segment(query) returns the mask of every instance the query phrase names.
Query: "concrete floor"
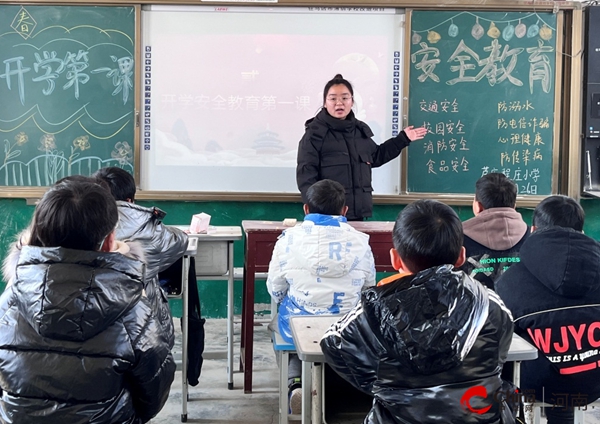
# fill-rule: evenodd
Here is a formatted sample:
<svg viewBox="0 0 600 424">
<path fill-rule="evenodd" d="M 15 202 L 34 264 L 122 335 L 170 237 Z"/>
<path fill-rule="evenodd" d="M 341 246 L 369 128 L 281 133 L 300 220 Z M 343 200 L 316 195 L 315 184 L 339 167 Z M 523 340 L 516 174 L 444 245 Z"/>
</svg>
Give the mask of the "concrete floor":
<svg viewBox="0 0 600 424">
<path fill-rule="evenodd" d="M 234 373 L 234 390 L 227 390 L 226 351 L 226 319 L 208 319 L 205 325 L 205 355 L 199 385 L 189 388 L 188 423 L 214 423 L 223 424 L 236 423 L 259 424 L 278 424 L 278 371 L 272 346 L 266 324 L 255 327 L 254 344 L 253 394 L 243 394 L 243 375 L 240 371 Z M 155 424 L 174 424 L 180 422 L 182 409 L 181 404 L 182 385 L 181 372 L 177 370 L 168 401 L 163 409 L 150 423 Z M 236 323 L 234 329 L 234 371 L 239 366 L 239 350 L 240 324 Z M 176 359 L 181 357 L 180 333 L 178 330 L 174 352 Z M 175 327 L 179 330 L 179 319 L 175 319 Z"/>
<path fill-rule="evenodd" d="M 278 412 L 278 370 L 266 322 L 254 327 L 254 359 L 253 394 L 244 394 L 242 387 L 243 373 L 234 372 L 234 390 L 227 390 L 226 355 L 226 319 L 208 319 L 205 325 L 206 337 L 205 357 L 199 384 L 189 390 L 188 423 L 235 424 L 275 424 L 279 423 Z M 162 410 L 150 423 L 155 424 L 175 424 L 180 422 L 182 409 L 181 402 L 181 372 L 177 370 L 168 401 Z M 328 424 L 362 424 L 365 414 L 348 414 L 338 413 L 328 420 Z M 234 329 L 234 370 L 238 370 L 239 358 L 240 323 L 236 323 Z M 585 415 L 585 424 L 600 424 L 600 411 L 596 403 Z M 181 334 L 178 330 L 174 351 L 176 358 L 181 358 Z M 175 328 L 180 329 L 179 320 L 175 319 Z M 546 420 L 542 418 L 540 424 L 544 424 Z M 300 422 L 290 422 L 296 424 Z"/>
</svg>

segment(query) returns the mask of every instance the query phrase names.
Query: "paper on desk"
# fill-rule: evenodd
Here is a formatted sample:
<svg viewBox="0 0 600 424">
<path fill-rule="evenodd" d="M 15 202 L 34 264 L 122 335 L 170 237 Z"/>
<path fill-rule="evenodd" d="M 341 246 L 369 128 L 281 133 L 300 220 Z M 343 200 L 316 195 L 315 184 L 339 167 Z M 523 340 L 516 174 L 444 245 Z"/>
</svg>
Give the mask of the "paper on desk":
<svg viewBox="0 0 600 424">
<path fill-rule="evenodd" d="M 207 233 L 209 226 L 211 216 L 203 212 L 202 213 L 193 215 L 189 230 L 191 234 Z"/>
</svg>

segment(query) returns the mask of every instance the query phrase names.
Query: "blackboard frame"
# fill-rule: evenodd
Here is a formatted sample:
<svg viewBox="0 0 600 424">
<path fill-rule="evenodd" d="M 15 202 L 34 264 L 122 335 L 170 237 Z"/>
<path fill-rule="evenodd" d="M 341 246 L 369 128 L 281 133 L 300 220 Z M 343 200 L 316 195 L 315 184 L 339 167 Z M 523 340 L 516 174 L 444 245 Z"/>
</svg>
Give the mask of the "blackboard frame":
<svg viewBox="0 0 600 424">
<path fill-rule="evenodd" d="M 552 144 L 552 163 L 551 194 L 562 194 L 559 189 L 560 185 L 559 172 L 561 168 L 561 125 L 562 118 L 561 98 L 563 75 L 563 52 L 561 46 L 563 45 L 564 11 L 556 11 L 556 37 L 554 87 L 554 116 L 552 133 L 553 137 Z M 425 193 L 408 191 L 408 155 L 403 155 L 402 162 L 401 195 L 414 200 L 427 198 L 441 200 L 447 203 L 460 204 L 471 204 L 474 194 L 454 193 Z M 410 67 L 412 22 L 412 16 L 415 11 L 429 11 L 433 9 L 406 9 L 405 59 L 405 63 Z M 542 195 L 518 195 L 518 204 L 522 206 L 534 206 L 550 194 Z M 408 100 L 410 96 L 410 83 L 411 72 L 405 72 L 403 88 L 405 88 L 404 97 L 405 103 L 403 110 L 408 111 Z M 470 9 L 471 13 L 484 12 L 487 10 Z M 494 12 L 512 12 L 516 10 L 502 9 Z M 403 118 L 406 124 L 408 118 L 405 114 Z"/>
<path fill-rule="evenodd" d="M 546 0 L 535 1 L 491 0 L 482 5 L 479 0 L 461 0 L 457 3 L 441 5 L 438 0 L 400 1 L 379 0 L 367 3 L 363 0 L 332 0 L 324 4 L 322 0 L 280 0 L 276 3 L 270 0 L 255 2 L 236 2 L 236 6 L 247 4 L 253 6 L 264 4 L 276 7 L 280 6 L 351 7 L 375 7 L 424 8 L 434 10 L 507 10 L 526 11 L 530 10 L 545 11 L 564 11 L 565 40 L 562 47 L 567 59 L 564 63 L 563 79 L 560 85 L 562 94 L 559 101 L 564 102 L 565 106 L 556 118 L 566 124 L 560 129 L 560 142 L 558 166 L 558 192 L 578 198 L 580 193 L 581 169 L 581 148 L 580 144 L 581 124 L 581 75 L 582 63 L 581 54 L 583 46 L 582 35 L 583 15 L 581 3 L 575 1 L 557 2 Z M 141 191 L 137 194 L 138 199 L 151 200 L 209 201 L 246 201 L 301 202 L 299 194 L 255 193 L 235 193 L 177 192 Z M 0 187 L 0 197 L 9 198 L 38 198 L 48 189 L 43 187 Z M 139 25 L 141 4 L 197 4 L 196 0 L 160 1 L 142 0 L 136 5 L 136 58 L 140 59 L 141 53 L 139 48 L 140 30 Z M 380 195 L 374 194 L 373 199 L 375 204 L 407 204 L 421 197 L 412 194 L 404 195 Z M 473 196 L 448 196 L 440 194 L 437 198 L 450 204 L 467 205 L 471 203 Z M 541 199 L 532 197 L 518 198 L 518 206 L 535 206 Z M 111 0 L 98 0 L 93 5 L 120 5 L 131 6 L 131 2 L 122 2 Z M 232 3 L 225 1 L 207 1 L 202 3 L 219 7 L 226 7 Z M 134 162 L 136 178 L 139 182 L 139 155 L 135 155 Z M 70 5 L 91 5 L 75 0 L 55 4 Z M 41 4 L 37 0 L 24 0 L 21 4 Z M 138 84 L 135 88 L 139 98 L 140 78 L 136 75 Z M 139 141 L 136 133 L 135 147 L 139 153 Z M 11 4 L 4 0 L 0 0 L 0 4 L 4 3 Z M 136 114 L 140 105 L 136 104 Z"/>
</svg>

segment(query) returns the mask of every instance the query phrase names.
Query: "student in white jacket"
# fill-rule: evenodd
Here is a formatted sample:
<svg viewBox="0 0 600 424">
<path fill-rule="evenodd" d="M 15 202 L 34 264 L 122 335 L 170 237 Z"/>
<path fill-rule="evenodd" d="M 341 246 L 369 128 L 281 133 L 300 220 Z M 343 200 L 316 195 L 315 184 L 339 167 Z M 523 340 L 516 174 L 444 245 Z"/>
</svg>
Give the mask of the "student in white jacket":
<svg viewBox="0 0 600 424">
<path fill-rule="evenodd" d="M 306 196 L 308 203 L 304 205 L 305 218 L 302 224 L 285 230 L 277 241 L 269 267 L 267 282 L 267 289 L 274 300 L 279 304 L 277 329 L 288 343 L 293 343 L 289 324 L 289 316 L 317 314 L 345 314 L 357 304 L 362 290 L 375 284 L 376 275 L 373 256 L 368 242 L 369 236 L 356 230 L 348 224 L 344 215 L 348 208 L 345 204 L 345 191 L 342 185 L 332 180 L 325 179 L 313 184 L 308 190 Z M 301 363 L 296 355 L 290 355 L 288 380 L 290 397 L 290 408 L 293 413 L 299 413 L 301 401 L 300 387 Z"/>
</svg>

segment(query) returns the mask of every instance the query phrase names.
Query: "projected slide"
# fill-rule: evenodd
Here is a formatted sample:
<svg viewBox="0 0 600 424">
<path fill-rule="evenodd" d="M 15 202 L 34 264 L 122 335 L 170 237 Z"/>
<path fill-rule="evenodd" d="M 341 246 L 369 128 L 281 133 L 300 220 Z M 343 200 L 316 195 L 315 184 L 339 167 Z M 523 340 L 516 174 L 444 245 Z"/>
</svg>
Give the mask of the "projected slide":
<svg viewBox="0 0 600 424">
<path fill-rule="evenodd" d="M 323 103 L 323 87 L 336 73 L 340 73 L 354 85 L 355 115 L 372 128 L 377 142 L 382 142 L 397 132 L 399 118 L 400 24 L 401 16 L 394 9 L 342 12 L 314 10 L 307 8 L 246 8 L 153 6 L 143 12 L 143 119 L 141 143 L 142 159 L 142 188 L 156 190 L 209 191 L 296 192 L 295 171 L 298 143 L 304 132 L 304 123 L 318 112 Z M 374 178 L 374 183 L 381 186 L 381 193 L 397 191 L 398 167 L 396 163 Z"/>
</svg>

